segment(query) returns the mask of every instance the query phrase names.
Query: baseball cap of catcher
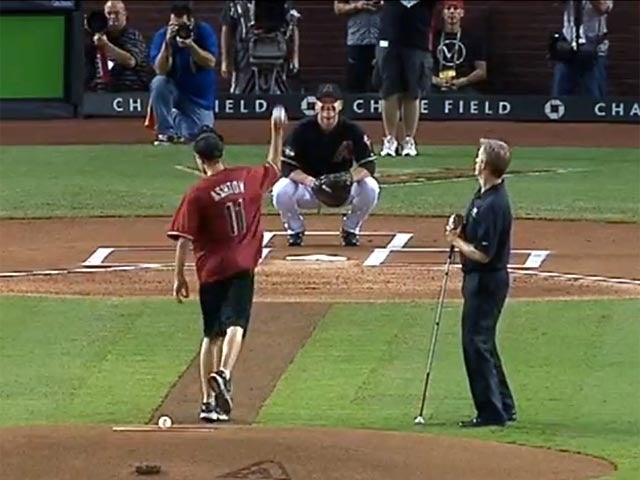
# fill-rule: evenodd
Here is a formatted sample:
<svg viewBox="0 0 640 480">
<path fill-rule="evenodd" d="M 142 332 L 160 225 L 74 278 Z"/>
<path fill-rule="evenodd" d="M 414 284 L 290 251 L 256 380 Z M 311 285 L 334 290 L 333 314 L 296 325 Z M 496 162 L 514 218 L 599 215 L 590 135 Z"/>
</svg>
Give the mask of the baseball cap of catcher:
<svg viewBox="0 0 640 480">
<path fill-rule="evenodd" d="M 342 100 L 342 94 L 338 85 L 331 83 L 321 84 L 315 96 L 317 100 L 327 100 L 331 99 L 335 101 Z"/>
</svg>

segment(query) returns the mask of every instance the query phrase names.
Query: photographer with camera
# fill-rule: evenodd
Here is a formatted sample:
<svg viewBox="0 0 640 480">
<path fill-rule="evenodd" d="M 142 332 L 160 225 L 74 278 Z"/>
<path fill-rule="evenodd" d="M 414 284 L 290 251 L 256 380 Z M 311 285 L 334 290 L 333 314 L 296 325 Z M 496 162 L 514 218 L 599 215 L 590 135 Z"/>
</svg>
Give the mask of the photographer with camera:
<svg viewBox="0 0 640 480">
<path fill-rule="evenodd" d="M 156 133 L 155 145 L 166 145 L 193 140 L 204 125 L 212 126 L 214 121 L 214 99 L 216 88 L 216 75 L 214 69 L 218 55 L 218 40 L 214 29 L 209 25 L 200 21 L 195 21 L 191 8 L 185 4 L 176 4 L 171 9 L 169 24 L 155 34 L 150 51 L 150 57 L 157 75 L 151 83 L 149 109 L 145 125 L 149 128 L 155 125 Z"/>
<path fill-rule="evenodd" d="M 111 0 L 105 3 L 103 11 L 98 10 L 90 12 L 85 19 L 85 29 L 91 38 L 85 49 L 85 54 L 87 69 L 85 87 L 90 90 L 115 92 L 138 91 L 145 91 L 148 87 L 151 76 L 151 72 L 147 59 L 147 47 L 144 39 L 140 33 L 127 25 L 127 14 L 124 2 Z"/>
<path fill-rule="evenodd" d="M 551 96 L 555 97 L 579 94 L 589 96 L 594 99 L 602 99 L 606 94 L 606 82 L 607 78 L 606 63 L 609 44 L 607 25 L 607 17 L 613 7 L 613 0 L 566 0 L 563 18 L 563 31 L 554 36 L 549 47 L 551 59 L 555 61 Z"/>
</svg>

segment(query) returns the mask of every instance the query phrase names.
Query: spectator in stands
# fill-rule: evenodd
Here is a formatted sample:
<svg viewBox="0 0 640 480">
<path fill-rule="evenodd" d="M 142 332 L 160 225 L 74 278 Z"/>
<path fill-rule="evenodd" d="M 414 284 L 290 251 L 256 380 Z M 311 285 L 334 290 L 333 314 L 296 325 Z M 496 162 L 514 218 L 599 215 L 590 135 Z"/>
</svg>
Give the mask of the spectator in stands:
<svg viewBox="0 0 640 480">
<path fill-rule="evenodd" d="M 101 32 L 92 32 L 87 24 L 86 28 L 91 37 L 91 42 L 86 45 L 85 56 L 87 68 L 85 86 L 90 90 L 117 92 L 136 91 L 147 91 L 151 77 L 151 71 L 147 58 L 147 45 L 139 31 L 131 28 L 127 25 L 127 14 L 124 2 L 112 0 L 105 3 L 104 10 L 106 30 Z"/>
<path fill-rule="evenodd" d="M 568 48 L 563 49 L 565 55 L 552 51 L 552 57 L 556 59 L 553 75 L 552 96 L 558 96 L 580 94 L 586 95 L 596 99 L 602 99 L 606 94 L 606 86 L 607 80 L 606 63 L 609 44 L 607 37 L 607 16 L 613 8 L 613 0 L 566 0 L 563 19 L 563 37 L 561 41 L 566 43 Z"/>
<path fill-rule="evenodd" d="M 433 11 L 436 4 L 436 0 L 403 0 L 383 2 L 381 22 L 381 30 L 376 55 L 376 69 L 380 75 L 383 119 L 385 135 L 380 156 L 395 156 L 398 145 L 396 138 L 400 110 L 402 114 L 406 136 L 402 142 L 402 156 L 417 156 L 415 139 L 420 113 L 420 96 L 429 92 L 431 84 L 431 74 L 432 60 L 429 50 L 429 41 Z"/>
<path fill-rule="evenodd" d="M 287 60 L 283 70 L 284 76 L 295 76 L 299 71 L 299 31 L 297 25 L 298 12 L 294 10 L 292 1 L 258 0 L 254 1 L 242 0 L 225 1 L 222 17 L 221 50 L 222 59 L 221 70 L 222 77 L 231 79 L 230 93 L 237 94 L 256 92 L 256 80 L 250 61 L 250 40 L 256 32 L 272 33 L 280 30 L 284 35 L 284 44 Z M 271 93 L 269 86 L 258 84 L 257 91 L 261 93 Z M 287 85 L 282 85 L 275 89 L 281 93 L 288 89 Z"/>
<path fill-rule="evenodd" d="M 462 20 L 464 13 L 464 0 L 443 0 L 443 30 L 435 32 L 433 39 L 434 46 L 433 55 L 434 68 L 432 79 L 436 91 L 442 92 L 475 93 L 474 87 L 485 80 L 487 76 L 486 50 L 483 40 L 470 32 L 462 29 Z"/>
<path fill-rule="evenodd" d="M 334 10 L 336 14 L 348 16 L 347 25 L 347 73 L 346 90 L 351 93 L 360 93 L 372 91 L 372 78 L 376 44 L 379 36 L 382 1 L 377 1 L 334 0 Z"/>
<path fill-rule="evenodd" d="M 193 140 L 204 125 L 213 126 L 214 118 L 214 98 L 216 90 L 216 77 L 214 69 L 218 55 L 218 41 L 215 31 L 210 25 L 194 19 L 191 8 L 186 4 L 172 5 L 169 23 L 155 34 L 150 51 L 150 58 L 156 73 L 150 88 L 150 109 L 146 123 L 148 127 L 155 124 L 156 134 L 155 145 L 165 145 Z"/>
</svg>

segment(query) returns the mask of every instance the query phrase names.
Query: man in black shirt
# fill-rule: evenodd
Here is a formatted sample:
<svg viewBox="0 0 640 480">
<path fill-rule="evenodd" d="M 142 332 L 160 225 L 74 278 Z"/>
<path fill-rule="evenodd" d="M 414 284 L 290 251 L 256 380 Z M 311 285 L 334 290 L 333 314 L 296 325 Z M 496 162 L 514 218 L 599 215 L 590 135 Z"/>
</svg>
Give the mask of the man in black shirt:
<svg viewBox="0 0 640 480">
<path fill-rule="evenodd" d="M 304 221 L 299 209 L 317 209 L 321 204 L 312 191 L 313 186 L 320 176 L 327 174 L 352 171 L 353 183 L 350 197 L 344 205 L 350 205 L 350 210 L 344 218 L 341 234 L 343 246 L 355 246 L 359 244 L 358 234 L 363 223 L 378 202 L 379 185 L 375 178 L 376 158 L 371 149 L 370 141 L 363 131 L 356 123 L 341 117 L 342 97 L 337 84 L 320 85 L 315 104 L 316 116 L 301 120 L 286 140 L 283 149 L 282 171 L 283 177 L 274 186 L 272 191 L 274 207 L 279 211 L 289 235 L 289 246 L 302 246 L 305 230 Z"/>
<path fill-rule="evenodd" d="M 510 205 L 503 177 L 509 166 L 511 155 L 509 146 L 502 141 L 482 138 L 475 162 L 475 173 L 478 178 L 480 185 L 465 214 L 462 226 L 457 228 L 451 219 L 446 228 L 446 236 L 449 243 L 460 251 L 463 274 L 462 294 L 464 301 L 462 316 L 462 339 L 465 367 L 477 415 L 471 420 L 460 422 L 460 427 L 502 426 L 516 418 L 515 404 L 502 366 L 496 343 L 497 323 L 507 296 L 509 285 L 509 277 L 507 269 L 511 248 L 510 244 L 512 220 Z"/>
<path fill-rule="evenodd" d="M 416 133 L 419 119 L 419 100 L 422 94 L 428 93 L 431 83 L 431 57 L 429 53 L 430 29 L 436 0 L 401 0 L 384 2 L 382 11 L 380 36 L 376 53 L 376 72 L 381 84 L 382 110 L 385 135 L 381 152 L 382 156 L 395 156 L 398 145 L 396 138 L 400 110 L 402 114 L 406 138 L 402 142 L 402 156 L 416 156 L 417 152 L 414 138 Z"/>
<path fill-rule="evenodd" d="M 127 14 L 124 2 L 112 0 L 105 3 L 104 8 L 104 13 L 108 20 L 108 28 L 106 32 L 93 34 L 91 43 L 85 49 L 85 55 L 87 66 L 86 88 L 91 90 L 117 92 L 136 91 L 144 91 L 148 89 L 152 74 L 152 70 L 147 59 L 147 45 L 141 34 L 127 25 Z"/>
<path fill-rule="evenodd" d="M 464 14 L 464 0 L 444 0 L 443 13 L 444 25 L 443 29 L 436 32 L 433 38 L 434 42 L 434 52 L 433 59 L 434 65 L 432 81 L 437 91 L 443 92 L 474 93 L 473 87 L 486 79 L 487 73 L 486 53 L 484 42 L 478 37 L 472 34 L 467 30 L 463 30 L 461 25 Z"/>
</svg>

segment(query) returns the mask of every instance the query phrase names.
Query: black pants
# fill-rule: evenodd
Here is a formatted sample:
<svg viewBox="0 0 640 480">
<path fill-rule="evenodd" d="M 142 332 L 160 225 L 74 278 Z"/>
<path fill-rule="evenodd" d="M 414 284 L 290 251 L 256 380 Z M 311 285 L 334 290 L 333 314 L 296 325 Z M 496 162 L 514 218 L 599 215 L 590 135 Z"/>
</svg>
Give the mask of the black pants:
<svg viewBox="0 0 640 480">
<path fill-rule="evenodd" d="M 506 299 L 509 287 L 509 276 L 507 270 L 487 273 L 470 272 L 464 274 L 462 290 L 464 301 L 462 316 L 462 340 L 465 365 L 471 392 L 478 417 L 490 421 L 505 421 L 515 410 L 514 400 L 507 381 L 496 344 L 497 323 Z"/>
<path fill-rule="evenodd" d="M 375 45 L 354 45 L 347 47 L 348 62 L 347 63 L 347 91 L 351 93 L 364 93 L 374 91 L 371 84 L 373 72 L 373 64 L 375 57 Z"/>
</svg>

